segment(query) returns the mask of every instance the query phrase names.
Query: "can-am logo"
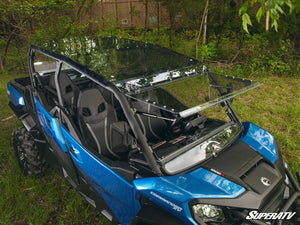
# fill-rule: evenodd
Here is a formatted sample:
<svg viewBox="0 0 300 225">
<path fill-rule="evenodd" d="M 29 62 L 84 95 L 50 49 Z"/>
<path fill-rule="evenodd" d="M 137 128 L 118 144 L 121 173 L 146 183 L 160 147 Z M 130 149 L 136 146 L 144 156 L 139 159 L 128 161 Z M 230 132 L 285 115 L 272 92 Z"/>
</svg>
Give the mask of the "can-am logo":
<svg viewBox="0 0 300 225">
<path fill-rule="evenodd" d="M 267 178 L 265 177 L 261 177 L 261 179 L 260 179 L 263 185 L 264 184 L 266 186 L 270 186 L 271 185 L 271 181 Z"/>
<path fill-rule="evenodd" d="M 250 211 L 247 217 L 245 218 L 248 220 L 280 220 L 285 219 L 289 220 L 297 213 L 295 212 L 288 212 L 270 213 L 260 213 L 257 211 Z"/>
</svg>

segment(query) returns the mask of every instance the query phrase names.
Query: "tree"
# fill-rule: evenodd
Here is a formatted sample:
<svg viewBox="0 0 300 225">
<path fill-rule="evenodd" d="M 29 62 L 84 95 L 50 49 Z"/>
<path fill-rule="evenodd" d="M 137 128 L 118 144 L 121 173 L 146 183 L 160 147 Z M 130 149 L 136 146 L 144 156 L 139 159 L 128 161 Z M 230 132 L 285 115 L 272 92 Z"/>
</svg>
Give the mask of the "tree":
<svg viewBox="0 0 300 225">
<path fill-rule="evenodd" d="M 207 23 L 208 9 L 209 4 L 209 0 L 207 0 L 206 3 L 205 8 L 203 12 L 202 20 L 200 26 L 199 31 L 196 42 L 196 60 L 198 57 L 198 48 L 199 42 L 201 35 L 203 29 L 203 40 L 202 44 L 204 45 L 206 42 Z"/>
<path fill-rule="evenodd" d="M 177 0 L 161 0 L 163 6 L 168 10 L 169 16 L 170 25 L 169 34 L 169 47 L 172 48 L 173 46 L 174 33 L 175 25 L 175 18 L 182 10 L 185 1 Z"/>
<path fill-rule="evenodd" d="M 34 41 L 34 39 L 42 40 L 45 39 L 55 39 L 62 38 L 81 29 L 79 18 L 83 13 L 83 9 L 90 9 L 89 4 L 93 4 L 93 0 L 88 1 L 86 0 L 47 0 L 43 1 L 39 0 L 30 0 L 26 1 L 14 0 L 0 0 L 0 71 L 4 70 L 5 65 L 8 57 L 7 56 L 10 48 L 13 46 L 19 51 L 24 46 L 28 45 L 27 41 Z"/>
<path fill-rule="evenodd" d="M 248 33 L 249 33 L 248 29 L 248 25 L 252 27 L 252 23 L 249 14 L 247 13 L 249 8 L 249 2 L 250 2 L 250 6 L 253 7 L 257 5 L 258 3 L 259 7 L 259 8 L 256 13 L 256 18 L 258 22 L 261 22 L 261 18 L 265 15 L 266 18 L 265 23 L 265 30 L 269 32 L 270 22 L 270 18 L 272 22 L 271 25 L 275 30 L 276 31 L 278 31 L 278 21 L 280 17 L 281 14 L 285 14 L 284 9 L 285 6 L 289 6 L 288 7 L 291 13 L 296 3 L 294 1 L 290 0 L 249 0 L 251 1 L 247 1 L 243 4 L 239 10 L 239 15 L 242 16 L 242 25 L 244 30 Z"/>
</svg>

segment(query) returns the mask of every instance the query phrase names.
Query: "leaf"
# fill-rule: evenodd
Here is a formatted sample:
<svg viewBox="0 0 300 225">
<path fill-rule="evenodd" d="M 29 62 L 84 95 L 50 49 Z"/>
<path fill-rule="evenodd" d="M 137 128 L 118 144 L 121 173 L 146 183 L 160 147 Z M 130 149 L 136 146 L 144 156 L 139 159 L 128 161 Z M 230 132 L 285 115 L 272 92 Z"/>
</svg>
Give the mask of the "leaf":
<svg viewBox="0 0 300 225">
<path fill-rule="evenodd" d="M 258 11 L 256 15 L 257 21 L 260 22 L 260 20 L 263 14 L 264 16 L 265 12 L 265 8 L 262 6 L 261 6 Z"/>
<path fill-rule="evenodd" d="M 248 29 L 248 25 L 252 26 L 252 25 L 249 15 L 246 13 L 244 13 L 242 17 L 242 21 L 243 29 L 248 33 L 249 33 Z"/>
<path fill-rule="evenodd" d="M 270 17 L 275 20 L 278 20 L 280 16 L 280 15 L 274 8 L 270 10 Z"/>
<path fill-rule="evenodd" d="M 273 20 L 271 27 L 274 27 L 275 31 L 278 32 L 278 24 L 277 20 Z"/>
<path fill-rule="evenodd" d="M 262 1 L 260 0 L 251 0 L 251 5 L 252 7 L 255 3 L 260 2 Z"/>
<path fill-rule="evenodd" d="M 245 2 L 241 7 L 239 10 L 239 16 L 241 16 L 241 15 L 246 13 L 248 8 L 248 2 Z"/>
<path fill-rule="evenodd" d="M 275 8 L 276 10 L 283 14 L 285 14 L 281 7 L 278 5 L 276 5 Z"/>
<path fill-rule="evenodd" d="M 289 13 L 291 14 L 293 11 L 297 6 L 296 4 L 298 4 L 300 7 L 300 2 L 296 3 L 295 2 L 295 6 L 290 0 L 286 1 L 285 3 L 289 8 Z"/>
</svg>

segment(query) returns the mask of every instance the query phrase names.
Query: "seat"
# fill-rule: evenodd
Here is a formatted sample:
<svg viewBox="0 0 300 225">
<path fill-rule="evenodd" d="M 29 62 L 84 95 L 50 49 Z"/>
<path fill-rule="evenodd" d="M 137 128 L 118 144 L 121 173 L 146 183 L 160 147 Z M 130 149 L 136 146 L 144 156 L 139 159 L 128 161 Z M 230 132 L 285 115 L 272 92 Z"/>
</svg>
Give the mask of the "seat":
<svg viewBox="0 0 300 225">
<path fill-rule="evenodd" d="M 164 139 L 166 135 L 168 127 L 166 121 L 162 119 L 146 116 L 142 114 L 136 114 L 138 123 L 139 123 L 144 134 L 148 140 L 148 141 L 152 142 L 156 142 Z M 161 116 L 161 114 L 160 109 L 149 104 L 137 101 L 132 102 L 133 109 L 134 107 L 137 111 L 142 112 L 148 113 L 154 115 Z"/>
<path fill-rule="evenodd" d="M 58 81 L 59 87 L 61 92 L 62 102 L 63 105 L 72 116 L 76 113 L 76 104 L 80 90 L 79 89 L 72 81 L 68 75 L 65 71 L 61 71 L 58 77 Z M 49 89 L 47 89 L 51 92 L 52 96 L 56 94 L 56 98 L 57 96 L 57 89 L 55 83 L 55 75 L 53 74 L 51 75 L 50 76 L 49 85 Z"/>
<path fill-rule="evenodd" d="M 93 88 L 81 91 L 78 98 L 77 110 L 78 114 L 78 122 L 82 136 L 88 148 L 93 151 L 94 154 L 98 154 L 110 157 L 111 158 L 119 158 L 121 153 L 127 152 L 129 147 L 132 143 L 132 138 L 129 133 L 129 127 L 127 122 L 123 121 L 118 121 L 117 117 L 116 112 L 112 106 L 106 102 L 101 92 L 98 88 Z"/>
<path fill-rule="evenodd" d="M 62 99 L 63 103 L 63 106 L 67 108 L 71 115 L 74 115 L 76 111 L 76 104 L 80 90 L 79 89 L 72 81 L 68 75 L 65 71 L 61 71 L 58 77 L 58 81 L 61 92 Z"/>
</svg>

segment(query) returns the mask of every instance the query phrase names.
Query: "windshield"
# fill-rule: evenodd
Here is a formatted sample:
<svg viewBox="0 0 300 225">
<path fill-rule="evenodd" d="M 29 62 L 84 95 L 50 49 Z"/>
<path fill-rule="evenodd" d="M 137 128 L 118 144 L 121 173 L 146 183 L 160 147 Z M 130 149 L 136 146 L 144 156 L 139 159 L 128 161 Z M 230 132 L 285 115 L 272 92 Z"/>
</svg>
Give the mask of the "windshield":
<svg viewBox="0 0 300 225">
<path fill-rule="evenodd" d="M 259 82 L 243 79 L 228 76 L 204 71 L 199 69 L 199 67 L 192 66 L 184 69 L 166 72 L 151 76 L 146 79 L 144 78 L 138 78 L 117 82 L 116 85 L 129 95 L 176 112 L 180 113 L 180 117 L 187 117 L 238 95 L 261 85 Z M 168 97 L 162 96 L 162 89 L 166 90 L 178 98 L 179 100 L 184 101 L 190 99 L 185 108 L 180 104 L 174 105 L 173 101 L 164 100 Z M 164 95 L 169 95 L 166 91 Z"/>
<path fill-rule="evenodd" d="M 136 114 L 136 118 L 140 124 L 141 129 L 145 135 L 153 152 L 165 170 L 169 174 L 174 174 L 189 169 L 210 157 L 215 156 L 235 140 L 242 131 L 242 127 L 233 111 L 229 112 L 228 107 L 224 104 L 215 104 L 200 111 L 191 113 L 183 118 L 180 113 L 190 110 L 190 106 L 208 98 L 213 95 L 202 96 L 202 86 L 197 83 L 198 78 L 195 77 L 189 80 L 185 80 L 180 83 L 171 83 L 162 87 L 157 87 L 140 92 L 130 94 L 131 105 Z"/>
<path fill-rule="evenodd" d="M 211 157 L 215 157 L 235 140 L 236 140 L 242 131 L 241 123 L 232 109 L 229 100 L 238 95 L 261 85 L 259 82 L 227 76 L 206 71 L 205 67 L 197 65 L 193 65 L 178 69 L 161 72 L 147 76 L 142 76 L 115 82 L 116 86 L 125 93 L 132 102 L 132 107 L 137 114 L 137 118 L 152 150 L 166 173 L 171 175 L 179 173 L 197 166 L 202 162 Z"/>
</svg>

